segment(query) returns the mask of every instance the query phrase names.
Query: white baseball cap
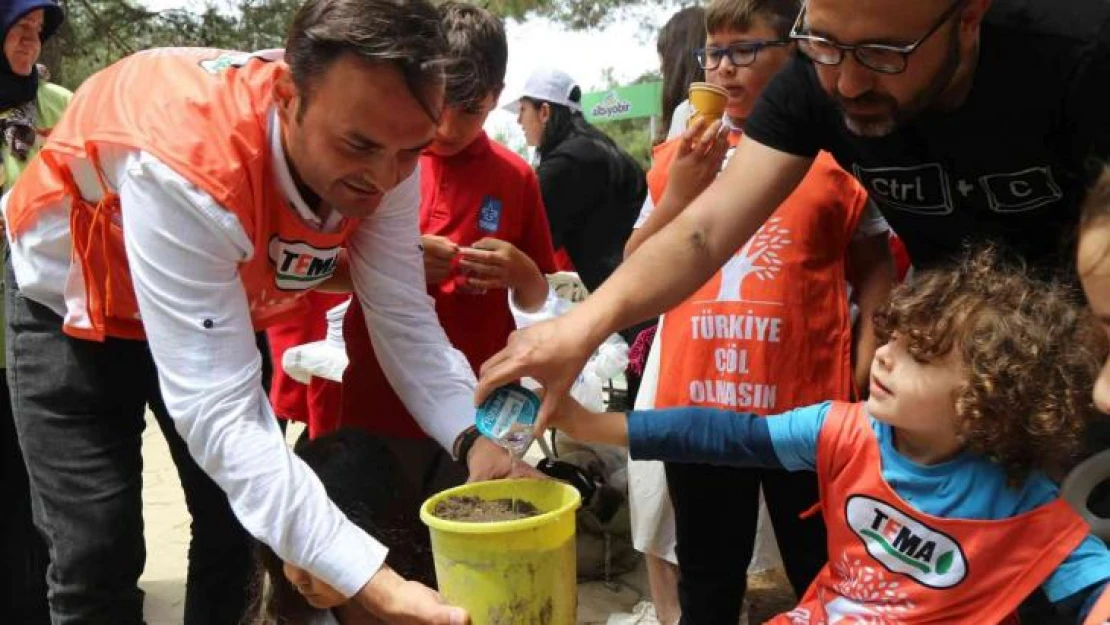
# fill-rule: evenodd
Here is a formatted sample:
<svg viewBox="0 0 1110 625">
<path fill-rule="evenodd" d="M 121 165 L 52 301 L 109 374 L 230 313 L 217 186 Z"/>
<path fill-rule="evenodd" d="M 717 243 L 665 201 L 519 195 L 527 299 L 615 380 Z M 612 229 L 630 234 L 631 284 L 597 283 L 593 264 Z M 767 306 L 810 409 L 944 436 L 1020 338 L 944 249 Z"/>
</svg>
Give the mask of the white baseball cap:
<svg viewBox="0 0 1110 625">
<path fill-rule="evenodd" d="M 501 107 L 502 109 L 515 114 L 519 113 L 521 98 L 526 97 L 565 106 L 578 113 L 582 110 L 581 101 L 581 90 L 571 76 L 564 72 L 553 68 L 537 68 L 529 77 L 525 84 L 523 91 Z M 571 95 L 577 88 L 579 101 L 571 101 Z"/>
</svg>

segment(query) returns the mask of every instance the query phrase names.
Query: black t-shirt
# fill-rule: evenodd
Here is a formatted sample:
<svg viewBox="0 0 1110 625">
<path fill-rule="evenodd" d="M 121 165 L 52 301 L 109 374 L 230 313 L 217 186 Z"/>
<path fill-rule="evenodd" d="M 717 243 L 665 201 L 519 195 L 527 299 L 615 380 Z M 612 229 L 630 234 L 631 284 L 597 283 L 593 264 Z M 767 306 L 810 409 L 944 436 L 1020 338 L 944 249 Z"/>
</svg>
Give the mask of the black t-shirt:
<svg viewBox="0 0 1110 625">
<path fill-rule="evenodd" d="M 882 138 L 863 138 L 849 133 L 837 108 L 819 85 L 813 65 L 797 57 L 771 82 L 746 125 L 746 133 L 760 143 L 794 154 L 809 156 L 824 148 L 861 181 L 898 235 L 904 240 L 915 266 L 926 267 L 960 256 L 966 243 L 992 241 L 1004 245 L 1036 267 L 1053 272 L 1070 271 L 1079 203 L 1110 152 L 1110 3 L 1105 0 L 995 0 L 982 25 L 980 57 L 969 98 L 956 111 L 927 113 Z"/>
<path fill-rule="evenodd" d="M 537 173 L 555 248 L 564 247 L 587 289 L 594 291 L 622 262 L 624 244 L 630 235 L 647 193 L 645 174 L 633 158 L 595 130 L 583 131 L 575 129 L 543 157 L 537 169 Z"/>
</svg>

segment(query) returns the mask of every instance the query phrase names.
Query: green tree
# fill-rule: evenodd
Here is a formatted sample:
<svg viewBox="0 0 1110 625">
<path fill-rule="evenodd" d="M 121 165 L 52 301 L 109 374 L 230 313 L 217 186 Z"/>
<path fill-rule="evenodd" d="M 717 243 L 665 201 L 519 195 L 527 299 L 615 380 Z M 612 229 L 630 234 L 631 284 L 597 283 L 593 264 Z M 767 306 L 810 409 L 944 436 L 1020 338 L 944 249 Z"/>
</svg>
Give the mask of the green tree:
<svg viewBox="0 0 1110 625">
<path fill-rule="evenodd" d="M 650 120 L 645 118 L 636 119 L 611 121 L 597 124 L 597 128 L 609 135 L 619 146 L 635 158 L 645 170 L 650 167 L 653 139 Z M 615 77 L 612 68 L 607 68 L 603 72 L 604 90 L 622 85 Z M 627 84 L 638 84 L 657 81 L 661 79 L 660 74 L 656 71 L 651 71 L 640 76 Z"/>
<path fill-rule="evenodd" d="M 698 2 L 695 0 L 519 0 L 476 0 L 476 3 L 505 18 L 510 19 L 522 20 L 533 16 L 549 18 L 573 30 L 593 29 L 625 19 L 641 16 L 659 7 L 683 6 Z"/>
<path fill-rule="evenodd" d="M 50 70 L 55 82 L 74 89 L 91 74 L 119 59 L 142 49 L 171 46 L 198 46 L 240 50 L 255 50 L 282 46 L 289 23 L 302 0 L 241 0 L 232 11 L 220 11 L 212 3 L 200 12 L 177 9 L 157 12 L 149 10 L 130 0 L 60 0 L 68 17 L 62 28 L 44 52 L 43 61 Z"/>
<path fill-rule="evenodd" d="M 531 162 L 531 154 L 527 145 L 520 141 L 515 141 L 509 132 L 503 128 L 497 128 L 491 135 L 492 139 L 513 151 L 527 162 Z"/>
<path fill-rule="evenodd" d="M 66 22 L 44 51 L 43 58 L 55 81 L 70 88 L 75 88 L 94 72 L 127 55 L 143 49 L 168 46 L 201 46 L 240 50 L 256 50 L 281 46 L 293 15 L 304 0 L 227 0 L 228 6 L 222 9 L 211 2 L 199 11 L 180 9 L 152 11 L 144 7 L 140 0 L 59 0 L 67 15 Z M 603 26 L 619 19 L 638 19 L 637 15 L 662 6 L 676 6 L 688 0 L 472 0 L 504 18 L 519 20 L 534 16 L 549 18 L 570 29 L 588 29 Z M 641 19 L 646 28 L 655 28 L 650 19 Z"/>
</svg>

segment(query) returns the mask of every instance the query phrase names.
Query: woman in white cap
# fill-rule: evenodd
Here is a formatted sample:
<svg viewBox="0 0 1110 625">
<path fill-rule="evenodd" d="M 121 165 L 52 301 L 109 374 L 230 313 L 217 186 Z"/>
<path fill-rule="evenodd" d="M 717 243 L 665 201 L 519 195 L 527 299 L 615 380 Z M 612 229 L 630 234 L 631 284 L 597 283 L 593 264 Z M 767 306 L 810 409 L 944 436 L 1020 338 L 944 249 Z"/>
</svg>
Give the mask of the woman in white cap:
<svg viewBox="0 0 1110 625">
<path fill-rule="evenodd" d="M 537 171 L 555 248 L 564 247 L 587 289 L 593 291 L 607 278 L 621 261 L 624 242 L 630 234 L 647 192 L 645 174 L 637 162 L 603 133 L 586 122 L 582 114 L 581 89 L 570 76 L 559 70 L 543 68 L 535 70 L 527 81 L 522 94 L 504 107 L 517 115 L 528 144 L 536 148 L 539 161 Z"/>
</svg>

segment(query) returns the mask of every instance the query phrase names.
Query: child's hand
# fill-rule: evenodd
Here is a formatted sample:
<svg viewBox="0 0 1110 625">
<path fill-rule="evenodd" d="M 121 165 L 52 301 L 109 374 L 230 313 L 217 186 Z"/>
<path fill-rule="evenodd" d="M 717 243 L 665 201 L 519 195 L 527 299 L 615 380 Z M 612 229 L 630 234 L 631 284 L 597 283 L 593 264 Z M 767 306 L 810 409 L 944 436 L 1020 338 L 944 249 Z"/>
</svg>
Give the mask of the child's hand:
<svg viewBox="0 0 1110 625">
<path fill-rule="evenodd" d="M 691 202 L 714 181 L 719 173 L 728 150 L 728 132 L 723 131 L 721 120 L 705 126 L 704 120 L 700 120 L 684 133 L 678 152 L 670 167 L 667 187 L 665 193 L 683 206 Z"/>
<path fill-rule="evenodd" d="M 515 305 L 527 312 L 533 312 L 541 307 L 547 299 L 548 284 L 535 262 L 523 252 L 512 244 L 502 240 L 493 238 L 484 238 L 469 247 L 460 249 L 460 265 L 467 275 L 466 287 L 475 292 L 483 293 L 490 289 L 513 289 Z"/>
<path fill-rule="evenodd" d="M 457 245 L 445 237 L 432 235 L 422 235 L 421 240 L 421 246 L 423 250 L 424 262 L 427 284 L 437 285 L 444 281 L 450 274 L 452 267 L 452 262 L 459 249 Z"/>
<path fill-rule="evenodd" d="M 496 238 L 483 238 L 471 246 L 460 249 L 461 258 L 460 266 L 473 274 L 468 280 L 468 286 L 478 289 L 517 289 L 526 286 L 538 276 L 542 281 L 542 275 L 533 261 L 525 254 L 511 243 Z"/>
<path fill-rule="evenodd" d="M 589 411 L 573 398 L 569 396 L 559 402 L 555 411 L 549 423 L 550 427 L 557 429 L 578 440 L 590 440 L 580 437 L 588 427 L 588 421 L 598 415 Z"/>
<path fill-rule="evenodd" d="M 563 432 L 575 440 L 621 446 L 627 446 L 627 416 L 623 413 L 595 413 L 587 409 L 567 394 L 556 406 L 547 425 Z M 542 390 L 538 392 L 542 400 L 543 395 Z"/>
</svg>

